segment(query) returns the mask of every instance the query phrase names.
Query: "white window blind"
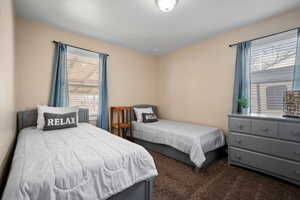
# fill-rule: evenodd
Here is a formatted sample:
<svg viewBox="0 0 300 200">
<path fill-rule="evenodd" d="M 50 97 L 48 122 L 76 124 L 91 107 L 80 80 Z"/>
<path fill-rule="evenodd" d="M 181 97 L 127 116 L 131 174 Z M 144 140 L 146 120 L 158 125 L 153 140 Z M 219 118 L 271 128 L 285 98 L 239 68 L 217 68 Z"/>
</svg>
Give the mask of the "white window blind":
<svg viewBox="0 0 300 200">
<path fill-rule="evenodd" d="M 71 106 L 79 106 L 82 108 L 89 108 L 89 115 L 90 120 L 96 120 L 98 115 L 99 90 L 99 58 L 98 54 L 91 52 L 71 47 L 68 47 L 67 56 L 68 73 L 69 95 L 69 102 Z"/>
<path fill-rule="evenodd" d="M 296 31 L 291 31 L 278 35 L 269 37 L 252 42 L 251 48 L 250 71 L 250 83 L 251 103 L 250 101 L 251 108 L 251 112 L 256 113 L 272 114 L 281 115 L 283 112 L 283 100 L 286 90 L 292 90 L 294 75 L 294 69 L 296 53 L 297 38 Z"/>
</svg>

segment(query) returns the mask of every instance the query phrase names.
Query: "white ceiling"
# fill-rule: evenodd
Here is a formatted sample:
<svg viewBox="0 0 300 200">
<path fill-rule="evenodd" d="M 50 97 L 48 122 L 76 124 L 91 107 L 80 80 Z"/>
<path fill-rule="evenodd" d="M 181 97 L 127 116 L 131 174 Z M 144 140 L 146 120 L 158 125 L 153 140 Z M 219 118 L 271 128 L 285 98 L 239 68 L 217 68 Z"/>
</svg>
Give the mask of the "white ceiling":
<svg viewBox="0 0 300 200">
<path fill-rule="evenodd" d="M 160 11 L 154 2 L 156 0 L 16 0 L 16 7 L 17 15 L 42 22 L 48 24 L 70 31 L 78 33 L 109 42 L 144 53 L 148 55 L 161 55 L 212 36 L 232 29 L 240 26 L 252 23 L 270 16 L 278 14 L 292 8 L 300 7 L 300 0 L 180 0 L 176 8 L 171 13 L 164 13 Z"/>
</svg>

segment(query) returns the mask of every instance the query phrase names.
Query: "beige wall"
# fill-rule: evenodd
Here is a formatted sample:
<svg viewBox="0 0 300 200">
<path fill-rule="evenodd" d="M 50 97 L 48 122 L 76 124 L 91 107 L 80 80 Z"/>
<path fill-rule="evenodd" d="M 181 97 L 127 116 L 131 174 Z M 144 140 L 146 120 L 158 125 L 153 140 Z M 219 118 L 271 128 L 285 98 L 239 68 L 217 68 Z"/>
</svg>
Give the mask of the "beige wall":
<svg viewBox="0 0 300 200">
<path fill-rule="evenodd" d="M 191 122 L 218 127 L 227 130 L 227 114 L 231 111 L 234 74 L 235 52 L 235 48 L 229 48 L 228 45 L 235 42 L 246 40 L 265 35 L 300 26 L 300 9 L 296 9 L 279 16 L 273 17 L 264 21 L 228 32 L 176 51 L 165 56 L 160 57 L 159 62 L 159 83 L 158 100 L 162 117 L 177 120 Z"/>
<path fill-rule="evenodd" d="M 146 56 L 118 46 L 65 31 L 35 22 L 19 18 L 16 19 L 16 81 L 17 96 L 16 100 L 17 110 L 22 110 L 35 107 L 38 104 L 47 104 L 49 95 L 52 71 L 52 67 L 54 54 L 54 45 L 51 41 L 55 40 L 60 41 L 96 51 L 107 53 L 110 55 L 108 68 L 109 90 L 109 101 L 110 105 L 127 105 L 145 103 L 149 103 L 153 104 L 157 103 L 156 98 L 156 88 L 157 58 L 150 56 Z"/>
<path fill-rule="evenodd" d="M 0 77 L 0 194 L 4 183 L 6 173 L 4 171 L 7 167 L 8 159 L 14 142 L 15 134 L 15 120 L 16 122 L 15 113 L 14 90 L 14 24 L 13 9 L 13 5 L 11 0 L 5 0 L 1 1 L 0 14 Z"/>
<path fill-rule="evenodd" d="M 37 104 L 47 104 L 49 94 L 54 46 L 51 40 L 58 40 L 78 46 L 110 54 L 109 63 L 109 99 L 110 105 L 123 105 L 145 103 L 158 104 L 161 116 L 165 118 L 218 127 L 227 131 L 227 115 L 231 110 L 235 56 L 235 48 L 228 48 L 229 44 L 300 26 L 300 9 L 296 9 L 278 16 L 219 35 L 161 57 L 155 57 L 147 56 L 104 42 L 61 30 L 35 22 L 17 18 L 16 35 L 17 44 L 16 48 L 17 56 L 16 62 L 17 86 L 17 109 L 20 110 L 34 107 Z"/>
</svg>

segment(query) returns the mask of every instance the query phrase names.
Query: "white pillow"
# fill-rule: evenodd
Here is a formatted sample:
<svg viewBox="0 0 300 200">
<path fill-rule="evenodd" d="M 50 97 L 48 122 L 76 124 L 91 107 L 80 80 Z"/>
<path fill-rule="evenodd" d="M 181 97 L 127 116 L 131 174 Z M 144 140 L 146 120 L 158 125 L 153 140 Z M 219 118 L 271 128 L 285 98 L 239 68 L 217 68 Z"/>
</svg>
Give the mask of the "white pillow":
<svg viewBox="0 0 300 200">
<path fill-rule="evenodd" d="M 137 120 L 137 122 L 141 122 L 143 121 L 142 116 L 143 113 L 151 114 L 154 113 L 152 108 L 151 107 L 147 108 L 135 108 L 134 106 L 134 110 Z"/>
<path fill-rule="evenodd" d="M 45 124 L 44 114 L 45 112 L 50 113 L 59 114 L 63 114 L 71 112 L 76 112 L 77 124 L 79 120 L 78 115 L 79 109 L 80 108 L 76 106 L 68 107 L 50 107 L 42 105 L 38 105 L 37 108 L 38 112 L 37 123 L 37 128 L 39 129 L 43 129 Z"/>
</svg>

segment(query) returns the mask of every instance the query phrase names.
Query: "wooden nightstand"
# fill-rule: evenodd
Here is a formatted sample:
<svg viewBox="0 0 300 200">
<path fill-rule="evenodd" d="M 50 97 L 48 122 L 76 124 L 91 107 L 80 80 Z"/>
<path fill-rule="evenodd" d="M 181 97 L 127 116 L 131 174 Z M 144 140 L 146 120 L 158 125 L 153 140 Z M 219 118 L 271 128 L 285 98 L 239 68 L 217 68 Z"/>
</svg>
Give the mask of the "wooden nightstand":
<svg viewBox="0 0 300 200">
<path fill-rule="evenodd" d="M 111 127 L 110 129 L 111 133 L 114 133 L 114 131 L 117 131 L 117 135 L 122 137 L 125 138 L 127 137 L 127 133 L 129 132 L 129 136 L 132 137 L 132 125 L 131 121 L 132 121 L 131 117 L 131 113 L 132 107 L 128 106 L 119 106 L 117 107 L 111 107 L 110 110 L 110 121 Z"/>
</svg>

